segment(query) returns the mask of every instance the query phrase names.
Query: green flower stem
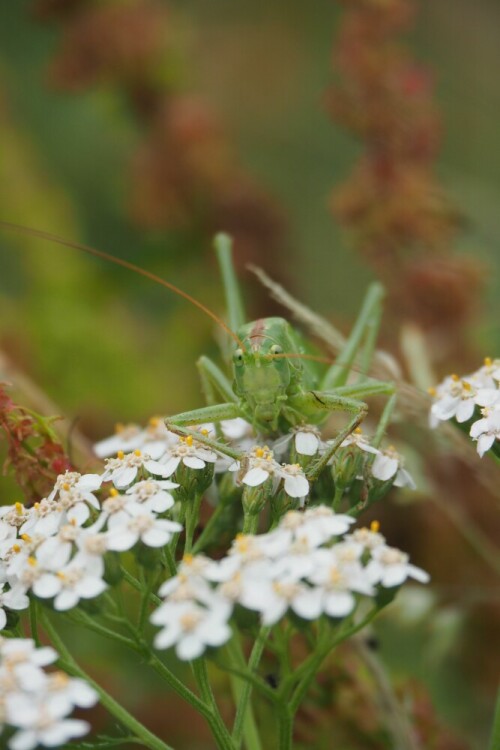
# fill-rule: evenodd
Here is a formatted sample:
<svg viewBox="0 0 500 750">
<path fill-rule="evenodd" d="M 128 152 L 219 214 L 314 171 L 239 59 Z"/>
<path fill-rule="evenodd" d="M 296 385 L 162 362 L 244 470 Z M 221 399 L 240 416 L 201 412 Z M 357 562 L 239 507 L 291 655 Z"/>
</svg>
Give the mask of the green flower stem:
<svg viewBox="0 0 500 750">
<path fill-rule="evenodd" d="M 252 685 L 249 681 L 243 682 L 235 678 L 231 680 L 236 707 L 236 713 L 232 735 L 236 748 L 240 748 L 243 737 L 247 750 L 261 750 L 262 745 L 252 709 L 251 700 Z M 248 669 L 251 673 L 255 672 L 259 664 L 270 629 L 262 627 L 254 644 L 248 663 Z M 226 646 L 226 650 L 232 662 L 245 666 L 245 660 L 238 635 L 236 632 Z"/>
<path fill-rule="evenodd" d="M 293 723 L 294 715 L 286 704 L 280 707 L 278 721 L 279 719 L 279 739 L 278 746 L 279 750 L 292 750 L 293 734 Z"/>
<path fill-rule="evenodd" d="M 123 578 L 134 588 L 141 593 L 143 591 L 143 587 L 137 579 L 122 566 L 122 570 Z M 151 602 L 157 605 L 163 604 L 161 598 L 155 594 L 151 592 L 149 596 Z"/>
<path fill-rule="evenodd" d="M 33 598 L 30 602 L 29 611 L 30 626 L 31 636 L 35 643 L 38 648 L 41 645 L 38 630 L 38 613 L 37 608 L 38 604 Z"/>
<path fill-rule="evenodd" d="M 192 554 L 198 554 L 207 544 L 211 539 L 213 531 L 216 527 L 220 516 L 226 509 L 227 505 L 223 502 L 219 502 L 219 503 L 210 517 L 205 527 L 192 548 Z"/>
<path fill-rule="evenodd" d="M 147 653 L 148 664 L 176 693 L 194 708 L 209 722 L 212 712 L 211 707 L 204 702 L 175 676 L 148 645 L 144 644 L 144 652 Z"/>
<path fill-rule="evenodd" d="M 278 702 L 276 691 L 267 685 L 265 681 L 247 669 L 242 669 L 228 665 L 218 660 L 214 662 L 221 670 L 226 672 L 231 675 L 239 677 L 248 682 L 273 704 Z"/>
<path fill-rule="evenodd" d="M 98 694 L 102 705 L 137 737 L 141 740 L 145 747 L 151 750 L 173 750 L 173 748 L 161 740 L 136 719 L 82 669 L 73 658 L 55 629 L 46 613 L 41 613 L 43 626 L 52 643 L 59 654 L 61 666 L 70 674 L 81 678 L 90 684 Z"/>
<path fill-rule="evenodd" d="M 151 602 L 151 595 L 156 588 L 162 571 L 155 573 L 150 573 L 145 587 L 143 590 L 141 597 L 140 609 L 138 621 L 138 628 L 140 633 L 143 633 L 146 625 L 146 620 L 148 612 L 148 608 Z"/>
<path fill-rule="evenodd" d="M 255 534 L 257 530 L 259 518 L 258 514 L 253 514 L 245 513 L 244 517 L 243 530 L 243 534 Z"/>
<path fill-rule="evenodd" d="M 191 554 L 194 534 L 198 523 L 201 503 L 202 499 L 202 494 L 198 492 L 188 504 L 186 514 L 186 530 L 184 551 L 184 555 Z"/>
<path fill-rule="evenodd" d="M 305 668 L 288 704 L 293 717 L 294 716 L 317 673 L 327 655 L 338 645 L 365 627 L 375 616 L 380 611 L 380 607 L 374 607 L 362 621 L 338 635 L 332 642 L 330 639 L 321 639 L 316 651 L 304 664 Z"/>
<path fill-rule="evenodd" d="M 342 487 L 336 486 L 333 501 L 332 507 L 334 511 L 338 511 L 342 502 L 343 497 L 344 493 L 344 488 Z"/>
<path fill-rule="evenodd" d="M 500 747 L 500 686 L 497 695 L 496 705 L 491 737 L 489 746 L 489 750 L 498 750 Z"/>
<path fill-rule="evenodd" d="M 174 577 L 177 573 L 177 567 L 175 559 L 171 549 L 167 544 L 162 550 L 162 555 L 167 568 L 169 572 L 171 577 Z"/>
<path fill-rule="evenodd" d="M 74 621 L 84 625 L 95 632 L 127 647 L 146 658 L 148 664 L 169 686 L 172 690 L 202 715 L 208 722 L 211 718 L 212 709 L 176 677 L 161 660 L 128 620 L 113 616 L 113 621 L 127 628 L 133 637 L 129 638 L 96 622 L 84 612 L 75 610 L 71 613 L 71 617 Z"/>
<path fill-rule="evenodd" d="M 198 658 L 191 662 L 194 675 L 204 702 L 211 708 L 211 712 L 207 719 L 219 750 L 235 750 L 235 746 L 219 712 L 208 677 L 206 661 L 202 658 Z"/>
<path fill-rule="evenodd" d="M 132 639 L 128 638 L 115 630 L 111 630 L 98 622 L 82 610 L 75 609 L 67 614 L 68 619 L 78 624 L 84 625 L 88 629 L 129 648 L 137 650 L 136 645 Z"/>
</svg>

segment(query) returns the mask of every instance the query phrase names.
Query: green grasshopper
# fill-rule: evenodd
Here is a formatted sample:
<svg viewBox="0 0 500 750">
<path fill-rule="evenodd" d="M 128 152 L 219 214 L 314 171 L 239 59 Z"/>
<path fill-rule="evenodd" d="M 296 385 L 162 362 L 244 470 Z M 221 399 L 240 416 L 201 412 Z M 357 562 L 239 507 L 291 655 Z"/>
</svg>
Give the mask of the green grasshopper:
<svg viewBox="0 0 500 750">
<path fill-rule="evenodd" d="M 319 379 L 308 365 L 308 355 L 304 352 L 298 335 L 288 321 L 279 317 L 262 318 L 248 324 L 231 256 L 231 241 L 227 235 L 219 234 L 214 240 L 224 285 L 228 314 L 229 331 L 237 346 L 232 353 L 233 384 L 215 363 L 204 355 L 199 359 L 198 366 L 208 406 L 178 414 L 167 419 L 167 426 L 174 431 L 192 435 L 209 447 L 235 457 L 224 444 L 183 428 L 240 417 L 248 421 L 263 439 L 286 433 L 293 427 L 304 425 L 322 425 L 334 411 L 346 412 L 352 417 L 347 425 L 341 429 L 324 454 L 308 467 L 307 475 L 310 480 L 317 478 L 346 437 L 357 428 L 367 414 L 368 406 L 362 399 L 378 394 L 391 395 L 396 390 L 393 383 L 368 379 L 361 374 L 357 383 L 346 385 L 353 361 L 361 345 L 365 347 L 364 365 L 368 368 L 380 322 L 383 288 L 377 282 L 371 285 L 351 334 L 338 358 Z"/>
<path fill-rule="evenodd" d="M 383 289 L 377 282 L 370 286 L 355 325 L 336 361 L 319 378 L 310 366 L 310 359 L 319 359 L 304 352 L 298 334 L 286 319 L 278 317 L 263 318 L 247 323 L 242 298 L 232 262 L 231 239 L 221 233 L 215 237 L 215 246 L 223 281 L 228 313 L 228 325 L 200 302 L 172 284 L 133 264 L 87 246 L 67 241 L 49 233 L 0 222 L 4 228 L 28 233 L 34 236 L 78 249 L 127 268 L 165 286 L 194 304 L 218 323 L 235 343 L 232 353 L 233 383 L 219 366 L 206 356 L 201 356 L 197 364 L 208 406 L 167 417 L 166 424 L 173 431 L 193 438 L 220 453 L 238 459 L 243 457 L 219 440 L 212 439 L 191 428 L 204 423 L 215 423 L 239 417 L 249 422 L 259 437 L 265 440 L 287 432 L 294 427 L 323 424 L 333 412 L 347 412 L 351 418 L 330 443 L 321 457 L 310 464 L 307 470 L 308 479 L 313 480 L 317 478 L 346 437 L 356 429 L 367 414 L 368 407 L 363 399 L 376 394 L 389 395 L 394 393 L 394 384 L 367 378 L 365 374 L 368 370 L 381 318 Z M 363 350 L 363 370 L 356 383 L 346 384 L 359 349 Z"/>
</svg>

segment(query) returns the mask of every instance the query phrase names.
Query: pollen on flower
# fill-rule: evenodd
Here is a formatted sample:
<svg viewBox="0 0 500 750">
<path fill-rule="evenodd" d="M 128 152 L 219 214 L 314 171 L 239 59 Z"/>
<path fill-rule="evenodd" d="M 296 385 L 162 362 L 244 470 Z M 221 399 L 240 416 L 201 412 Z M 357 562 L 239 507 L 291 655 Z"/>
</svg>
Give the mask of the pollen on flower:
<svg viewBox="0 0 500 750">
<path fill-rule="evenodd" d="M 340 584 L 343 580 L 343 576 L 341 572 L 337 566 L 331 566 L 329 570 L 329 579 L 331 584 L 335 586 Z"/>
<path fill-rule="evenodd" d="M 450 376 L 453 381 L 457 382 L 461 381 L 460 380 L 459 376 L 455 373 L 454 373 Z"/>
<path fill-rule="evenodd" d="M 18 544 L 14 544 L 11 548 L 12 552 L 16 553 L 16 554 L 20 552 L 21 550 L 21 546 Z"/>
<path fill-rule="evenodd" d="M 24 510 L 24 507 L 22 503 L 18 502 L 15 503 L 15 508 L 16 512 L 18 515 L 22 515 Z M 36 503 L 35 506 L 37 505 Z"/>
<path fill-rule="evenodd" d="M 111 488 L 110 493 L 110 495 L 111 497 L 115 497 L 119 495 L 119 491 L 114 488 Z"/>
<path fill-rule="evenodd" d="M 142 454 L 142 453 L 139 449 L 135 449 L 137 450 L 134 450 L 134 455 L 138 456 L 139 458 Z"/>
<path fill-rule="evenodd" d="M 187 554 L 183 556 L 182 562 L 188 565 L 192 563 L 193 559 L 193 555 L 191 554 Z"/>
<path fill-rule="evenodd" d="M 255 449 L 255 453 L 256 457 L 261 458 L 263 458 L 265 453 L 263 448 L 261 448 L 259 447 Z"/>
<path fill-rule="evenodd" d="M 248 551 L 249 547 L 249 539 L 248 535 L 242 533 L 238 533 L 235 539 L 235 547 L 239 553 L 244 553 Z"/>
<path fill-rule="evenodd" d="M 362 428 L 360 427 L 358 427 L 353 431 L 357 434 L 362 434 Z"/>
<path fill-rule="evenodd" d="M 466 381 L 463 380 L 462 383 L 463 390 L 470 391 L 472 387 L 471 384 Z"/>
<path fill-rule="evenodd" d="M 64 484 L 63 482 L 62 489 L 65 491 L 69 491 L 71 487 L 69 483 L 65 482 Z"/>
<path fill-rule="evenodd" d="M 493 363 L 493 361 L 491 357 L 485 357 L 484 360 L 484 365 L 487 367 L 491 367 Z"/>
<path fill-rule="evenodd" d="M 435 387 L 429 387 L 427 390 L 428 394 L 433 397 L 434 397 L 437 395 L 437 391 Z"/>
<path fill-rule="evenodd" d="M 209 435 L 209 431 L 208 430 L 204 428 L 205 429 L 200 430 L 201 434 L 205 436 L 208 436 Z"/>
<path fill-rule="evenodd" d="M 123 459 L 125 454 L 124 455 L 124 451 L 120 450 L 118 451 L 117 452 L 117 456 L 119 459 Z"/>
<path fill-rule="evenodd" d="M 380 522 L 377 520 L 373 520 L 370 524 L 370 530 L 375 533 L 379 532 L 380 528 Z"/>
<path fill-rule="evenodd" d="M 31 556 L 27 558 L 27 563 L 32 567 L 36 567 L 37 565 L 37 560 L 32 556 Z"/>
<path fill-rule="evenodd" d="M 65 673 L 61 671 L 50 674 L 50 684 L 52 688 L 56 690 L 65 688 L 69 684 L 70 680 L 69 676 Z"/>
<path fill-rule="evenodd" d="M 22 534 L 21 537 L 22 540 L 26 542 L 31 542 L 32 540 L 32 538 L 27 534 Z"/>
<path fill-rule="evenodd" d="M 193 444 L 193 437 L 190 435 L 188 435 L 185 440 L 186 444 L 191 447 Z"/>
<path fill-rule="evenodd" d="M 39 502 L 35 502 L 33 507 L 37 510 L 40 508 L 40 504 Z"/>
<path fill-rule="evenodd" d="M 200 620 L 200 614 L 193 612 L 188 612 L 181 616 L 180 620 L 180 624 L 183 630 L 188 631 L 192 630 L 196 627 Z"/>
<path fill-rule="evenodd" d="M 149 420 L 149 424 L 151 427 L 155 427 L 159 426 L 160 422 L 160 418 L 158 417 L 151 417 Z"/>
</svg>

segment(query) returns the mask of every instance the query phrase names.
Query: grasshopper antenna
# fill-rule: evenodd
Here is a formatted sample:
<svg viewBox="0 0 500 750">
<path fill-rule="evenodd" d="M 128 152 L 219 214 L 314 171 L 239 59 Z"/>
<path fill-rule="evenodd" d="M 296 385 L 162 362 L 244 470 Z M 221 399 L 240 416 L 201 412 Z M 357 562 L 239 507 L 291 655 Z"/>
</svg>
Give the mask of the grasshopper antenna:
<svg viewBox="0 0 500 750">
<path fill-rule="evenodd" d="M 51 241 L 57 244 L 75 249 L 123 267 L 161 285 L 185 299 L 208 316 L 227 333 L 237 343 L 240 348 L 244 349 L 243 344 L 236 334 L 214 313 L 210 309 L 190 295 L 159 276 L 130 262 L 84 244 L 66 240 L 52 233 L 15 224 L 10 222 L 0 221 L 0 227 L 12 231 Z"/>
</svg>

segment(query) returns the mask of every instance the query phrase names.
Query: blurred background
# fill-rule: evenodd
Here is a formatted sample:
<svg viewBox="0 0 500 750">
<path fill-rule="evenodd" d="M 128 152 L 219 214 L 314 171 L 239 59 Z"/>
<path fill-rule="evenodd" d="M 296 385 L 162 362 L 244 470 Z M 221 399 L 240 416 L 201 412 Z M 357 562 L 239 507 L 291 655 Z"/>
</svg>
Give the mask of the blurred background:
<svg viewBox="0 0 500 750">
<path fill-rule="evenodd" d="M 160 274 L 220 313 L 224 311 L 221 287 L 211 247 L 213 232 L 222 229 L 234 235 L 236 259 L 252 318 L 280 311 L 245 265 L 258 264 L 312 308 L 348 331 L 370 279 L 381 278 L 389 291 L 381 345 L 398 358 L 406 378 L 422 390 L 452 371 L 464 373 L 499 353 L 500 167 L 499 119 L 500 7 L 495 0 L 426 0 L 262 1 L 194 0 L 20 0 L 0 5 L 0 219 L 87 243 Z M 201 353 L 219 356 L 212 323 L 183 300 L 122 269 L 49 242 L 0 228 L 0 379 L 12 381 L 18 400 L 42 411 L 63 415 L 90 441 L 107 436 L 117 422 L 144 422 L 153 414 L 168 414 L 201 405 L 195 362 Z M 406 550 L 434 576 L 429 591 L 406 592 L 377 627 L 380 654 L 390 670 L 394 686 L 412 715 L 423 749 L 452 750 L 486 747 L 499 667 L 493 656 L 499 627 L 498 480 L 470 447 L 428 441 L 423 414 L 402 415 L 395 433 L 420 486 L 416 494 L 399 493 L 377 514 L 390 541 Z M 333 662 L 320 691 L 305 706 L 296 747 L 389 748 L 369 683 L 348 653 Z M 180 727 L 177 702 L 155 698 L 156 687 L 139 669 L 127 699 L 150 725 L 180 748 L 211 747 L 202 726 Z M 106 675 L 103 644 L 92 644 L 111 691 L 124 683 L 120 674 Z M 12 502 L 16 486 L 6 478 L 0 491 L 1 502 Z"/>
</svg>

